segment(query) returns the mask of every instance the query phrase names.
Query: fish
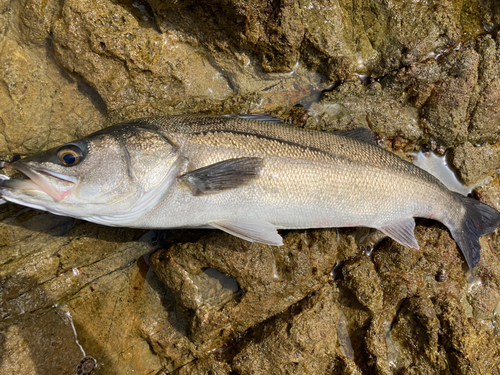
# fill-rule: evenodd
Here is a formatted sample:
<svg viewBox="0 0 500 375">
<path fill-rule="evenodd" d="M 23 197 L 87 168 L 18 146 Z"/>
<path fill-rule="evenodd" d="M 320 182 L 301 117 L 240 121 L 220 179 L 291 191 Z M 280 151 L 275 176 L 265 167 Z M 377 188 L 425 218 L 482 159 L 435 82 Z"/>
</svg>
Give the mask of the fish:
<svg viewBox="0 0 500 375">
<path fill-rule="evenodd" d="M 0 199 L 33 208 L 109 226 L 158 229 L 169 228 L 216 228 L 248 241 L 277 246 L 284 245 L 279 229 L 335 228 L 340 227 L 368 227 L 377 229 L 403 246 L 420 249 L 414 234 L 416 217 L 437 220 L 446 226 L 461 250 L 471 271 L 480 260 L 479 238 L 494 231 L 500 223 L 500 212 L 476 200 L 448 190 L 437 178 L 377 145 L 369 129 L 361 128 L 348 131 L 326 132 L 298 128 L 266 115 L 183 115 L 177 116 L 143 118 L 111 126 L 86 137 L 12 163 L 12 167 L 23 174 L 25 178 L 0 180 Z"/>
</svg>

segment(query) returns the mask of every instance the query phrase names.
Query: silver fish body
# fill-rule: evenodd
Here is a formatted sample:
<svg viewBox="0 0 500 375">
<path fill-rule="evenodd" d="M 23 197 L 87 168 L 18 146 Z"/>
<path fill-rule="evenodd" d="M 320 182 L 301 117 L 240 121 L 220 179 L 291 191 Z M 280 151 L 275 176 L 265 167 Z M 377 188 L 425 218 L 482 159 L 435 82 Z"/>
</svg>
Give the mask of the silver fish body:
<svg viewBox="0 0 500 375">
<path fill-rule="evenodd" d="M 277 245 L 282 243 L 276 229 L 289 229 L 360 226 L 377 228 L 403 245 L 419 248 L 414 235 L 415 217 L 432 218 L 447 226 L 462 250 L 471 269 L 479 260 L 479 237 L 494 230 L 500 222 L 500 214 L 491 207 L 449 191 L 439 180 L 421 169 L 374 144 L 367 130 L 330 133 L 305 130 L 283 124 L 264 116 L 174 116 L 142 119 L 108 128 L 75 142 L 13 164 L 31 179 L 23 182 L 5 181 L 0 187 L 0 194 L 5 200 L 106 225 L 148 228 L 215 227 L 248 240 Z M 73 149 L 79 161 L 74 165 L 66 165 L 60 154 L 73 163 Z"/>
</svg>

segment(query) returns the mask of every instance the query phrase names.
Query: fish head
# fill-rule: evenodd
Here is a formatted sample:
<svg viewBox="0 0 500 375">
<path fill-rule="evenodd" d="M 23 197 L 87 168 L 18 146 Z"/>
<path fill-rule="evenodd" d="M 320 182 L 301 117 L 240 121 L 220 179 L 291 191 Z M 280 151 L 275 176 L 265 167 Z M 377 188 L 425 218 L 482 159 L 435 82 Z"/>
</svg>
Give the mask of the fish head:
<svg viewBox="0 0 500 375">
<path fill-rule="evenodd" d="M 5 200 L 38 209 L 108 225 L 123 226 L 132 223 L 157 204 L 176 179 L 182 163 L 177 147 L 161 134 L 151 129 L 123 125 L 108 128 L 77 141 L 68 143 L 33 156 L 22 159 L 12 164 L 12 167 L 23 173 L 27 178 L 2 181 L 0 188 L 0 196 Z"/>
</svg>

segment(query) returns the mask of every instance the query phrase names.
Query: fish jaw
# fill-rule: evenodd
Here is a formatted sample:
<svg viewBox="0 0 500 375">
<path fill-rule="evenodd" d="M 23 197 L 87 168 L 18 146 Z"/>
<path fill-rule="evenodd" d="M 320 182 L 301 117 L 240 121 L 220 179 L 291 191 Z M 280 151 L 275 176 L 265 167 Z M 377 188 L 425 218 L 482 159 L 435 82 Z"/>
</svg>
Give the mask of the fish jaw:
<svg viewBox="0 0 500 375">
<path fill-rule="evenodd" d="M 14 179 L 2 182 L 2 194 L 8 201 L 10 197 L 22 200 L 22 196 L 28 193 L 29 196 L 46 200 L 47 196 L 58 202 L 63 200 L 72 193 L 78 181 L 77 177 L 65 175 L 42 168 L 32 167 L 21 162 L 13 163 L 13 167 L 24 174 L 29 179 Z M 5 189 L 11 193 L 5 193 Z"/>
</svg>

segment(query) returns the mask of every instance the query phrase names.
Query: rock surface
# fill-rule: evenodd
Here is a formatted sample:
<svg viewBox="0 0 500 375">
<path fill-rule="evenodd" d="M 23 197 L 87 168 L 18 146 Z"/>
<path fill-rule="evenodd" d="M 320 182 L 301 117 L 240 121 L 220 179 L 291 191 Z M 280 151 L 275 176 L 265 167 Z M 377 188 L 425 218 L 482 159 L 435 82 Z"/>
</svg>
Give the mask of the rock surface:
<svg viewBox="0 0 500 375">
<path fill-rule="evenodd" d="M 261 374 L 419 374 L 423 373 L 500 374 L 500 235 L 481 238 L 481 260 L 472 277 L 449 231 L 434 221 L 418 220 L 415 232 L 421 250 L 405 248 L 386 238 L 372 252 L 360 249 L 359 240 L 365 233 L 359 229 L 285 231 L 283 248 L 252 244 L 216 231 L 144 231 L 100 226 L 6 204 L 0 207 L 0 373 L 10 374 Z M 312 1 L 184 1 L 180 2 L 100 0 L 0 0 L 0 156 L 4 159 L 37 152 L 90 133 L 113 122 L 148 115 L 192 113 L 271 113 L 294 125 L 322 131 L 363 127 L 373 130 L 380 145 L 404 158 L 421 147 L 446 152 L 462 181 L 473 188 L 472 196 L 500 210 L 500 2 L 492 0 L 414 2 L 409 0 L 367 1 L 322 0 Z"/>
</svg>

